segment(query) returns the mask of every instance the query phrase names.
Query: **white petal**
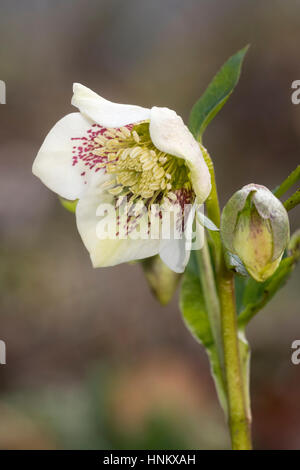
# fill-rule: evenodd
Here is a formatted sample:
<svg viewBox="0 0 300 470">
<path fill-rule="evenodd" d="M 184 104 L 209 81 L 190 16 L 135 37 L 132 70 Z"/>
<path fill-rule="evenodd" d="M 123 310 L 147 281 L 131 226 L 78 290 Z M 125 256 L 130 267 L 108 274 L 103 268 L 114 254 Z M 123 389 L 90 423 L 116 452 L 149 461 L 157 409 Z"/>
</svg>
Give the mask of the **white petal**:
<svg viewBox="0 0 300 470">
<path fill-rule="evenodd" d="M 185 222 L 185 232 L 181 234 L 181 238 L 177 239 L 173 236 L 169 239 L 161 239 L 159 254 L 163 262 L 171 269 L 175 272 L 180 273 L 184 272 L 186 266 L 189 260 L 192 243 L 192 231 L 193 223 L 195 212 L 195 204 L 189 212 Z M 178 231 L 171 230 L 171 235 L 179 235 Z"/>
<path fill-rule="evenodd" d="M 85 245 L 90 254 L 91 260 L 94 267 L 101 267 L 112 266 L 129 261 L 146 258 L 154 255 L 158 253 L 159 245 L 159 240 L 144 239 L 130 239 L 132 238 L 121 239 L 112 237 L 103 239 L 99 238 L 99 221 L 104 220 L 100 213 L 105 204 L 110 205 L 111 210 L 105 219 L 112 231 L 112 235 L 115 235 L 115 216 L 113 213 L 114 208 L 113 203 L 113 196 L 99 186 L 91 185 L 83 196 L 79 201 L 76 210 L 76 217 L 78 230 Z"/>
<path fill-rule="evenodd" d="M 73 90 L 72 104 L 78 108 L 83 115 L 87 116 L 100 125 L 106 127 L 119 127 L 145 120 L 150 119 L 150 111 L 149 109 L 134 105 L 128 105 L 111 102 L 103 98 L 88 88 L 78 83 L 74 83 Z"/>
<path fill-rule="evenodd" d="M 160 257 L 165 264 L 172 270 L 177 273 L 183 273 L 189 258 L 190 252 L 186 250 L 184 238 L 178 240 L 172 239 L 174 240 L 162 240 L 159 253 Z"/>
<path fill-rule="evenodd" d="M 152 107 L 150 117 L 150 136 L 155 146 L 160 150 L 185 160 L 191 171 L 191 179 L 197 198 L 198 203 L 204 202 L 211 190 L 211 180 L 209 171 L 202 154 L 200 147 L 188 129 L 184 124 L 181 118 L 173 111 L 167 108 Z"/>
<path fill-rule="evenodd" d="M 269 218 L 272 227 L 273 243 L 273 255 L 272 260 L 275 261 L 280 256 L 282 256 L 283 249 L 288 243 L 290 234 L 288 213 L 279 199 L 266 187 L 258 186 L 257 190 L 253 195 L 252 199 L 255 205 L 257 210 L 262 218 Z"/>
<path fill-rule="evenodd" d="M 59 120 L 48 134 L 43 143 L 33 164 L 32 170 L 34 175 L 41 179 L 44 184 L 53 191 L 65 198 L 72 200 L 78 199 L 84 192 L 92 175 L 87 170 L 83 163 L 80 160 L 77 165 L 72 166 L 72 149 L 75 142 L 70 139 L 73 137 L 85 136 L 86 132 L 91 126 L 91 122 L 86 119 L 79 113 L 72 113 Z M 85 175 L 81 174 L 85 171 Z"/>
</svg>

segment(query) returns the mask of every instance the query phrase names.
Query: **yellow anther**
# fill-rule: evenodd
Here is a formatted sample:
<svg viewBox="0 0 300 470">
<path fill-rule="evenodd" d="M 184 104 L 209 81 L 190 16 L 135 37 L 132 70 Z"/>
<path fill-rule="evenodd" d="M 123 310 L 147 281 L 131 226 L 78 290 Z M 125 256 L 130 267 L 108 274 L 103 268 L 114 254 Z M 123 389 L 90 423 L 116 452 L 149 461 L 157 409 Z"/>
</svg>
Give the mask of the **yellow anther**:
<svg viewBox="0 0 300 470">
<path fill-rule="evenodd" d="M 140 159 L 141 163 L 145 163 L 150 160 L 151 162 L 149 154 L 147 150 L 144 150 L 141 155 Z"/>
<path fill-rule="evenodd" d="M 121 159 L 124 160 L 127 158 L 130 153 L 131 149 L 128 149 L 128 148 L 124 150 L 121 156 Z"/>
<path fill-rule="evenodd" d="M 110 130 L 106 130 L 104 134 L 106 136 L 104 137 L 109 137 L 113 139 L 115 139 L 116 135 L 116 130 L 114 129 L 108 129 Z"/>
<path fill-rule="evenodd" d="M 131 134 L 128 128 L 124 127 L 121 127 L 120 129 L 122 132 L 126 137 L 130 137 Z"/>
<path fill-rule="evenodd" d="M 163 191 L 166 187 L 166 185 L 167 185 L 165 180 L 163 180 L 162 179 L 161 184 L 160 186 Z"/>
<path fill-rule="evenodd" d="M 176 201 L 177 199 L 177 197 L 175 193 L 171 192 L 168 193 L 168 198 L 172 200 L 172 201 Z"/>
<path fill-rule="evenodd" d="M 153 161 L 150 160 L 146 161 L 143 165 L 143 170 L 145 171 L 149 170 L 154 167 L 156 163 Z"/>
<path fill-rule="evenodd" d="M 92 153 L 97 156 L 99 156 L 103 155 L 103 148 L 99 148 L 94 150 L 93 149 Z"/>
<path fill-rule="evenodd" d="M 153 190 L 155 191 L 159 189 L 160 189 L 161 186 L 160 181 L 155 181 L 151 183 L 150 183 L 149 187 Z"/>
<path fill-rule="evenodd" d="M 153 170 L 153 173 L 155 177 L 159 179 L 163 177 L 165 174 L 164 169 L 161 167 L 156 166 Z"/>
<path fill-rule="evenodd" d="M 142 190 L 141 196 L 146 199 L 151 197 L 153 195 L 153 191 L 145 190 L 143 192 Z"/>
<path fill-rule="evenodd" d="M 133 172 L 128 172 L 124 171 L 119 174 L 117 174 L 117 180 L 119 184 L 123 184 L 125 186 L 131 186 L 137 182 L 138 178 L 138 176 Z"/>
<path fill-rule="evenodd" d="M 132 133 L 132 135 L 134 139 L 135 142 L 138 143 L 140 142 L 140 138 L 136 131 L 134 130 Z"/>
<path fill-rule="evenodd" d="M 105 145 L 106 141 L 106 140 L 103 136 L 99 135 L 94 139 L 96 140 L 93 140 L 97 143 L 99 143 L 101 145 Z"/>
<path fill-rule="evenodd" d="M 131 150 L 130 155 L 131 158 L 136 158 L 141 152 L 142 151 L 140 147 L 135 147 Z"/>
<path fill-rule="evenodd" d="M 117 186 L 113 188 L 108 190 L 109 193 L 113 195 L 117 195 L 121 193 L 123 189 L 123 187 L 121 186 Z"/>
</svg>

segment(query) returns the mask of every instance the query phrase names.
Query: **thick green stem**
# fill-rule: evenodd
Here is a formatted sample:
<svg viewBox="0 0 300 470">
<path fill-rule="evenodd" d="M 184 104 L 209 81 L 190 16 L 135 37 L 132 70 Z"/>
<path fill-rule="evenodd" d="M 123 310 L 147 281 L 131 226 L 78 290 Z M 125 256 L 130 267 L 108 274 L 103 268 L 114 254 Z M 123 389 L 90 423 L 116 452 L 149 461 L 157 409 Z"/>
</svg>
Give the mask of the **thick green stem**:
<svg viewBox="0 0 300 470">
<path fill-rule="evenodd" d="M 250 418 L 247 413 L 247 406 L 245 385 L 242 372 L 239 348 L 237 321 L 235 305 L 235 300 L 233 278 L 233 274 L 227 270 L 223 261 L 219 276 L 219 290 L 221 309 L 221 320 L 223 341 L 224 353 L 225 371 L 227 388 L 229 415 L 229 425 L 233 450 L 250 450 L 252 447 L 251 441 Z"/>
<path fill-rule="evenodd" d="M 228 421 L 232 443 L 232 448 L 236 450 L 248 450 L 252 448 L 251 440 L 250 421 L 249 388 L 248 374 L 243 373 L 240 354 L 239 336 L 236 311 L 233 274 L 226 268 L 220 235 L 218 232 L 213 232 L 211 235 L 213 241 L 215 262 L 219 295 L 219 300 L 221 320 L 221 331 L 223 352 L 222 357 L 225 374 L 228 406 Z M 213 164 L 211 159 L 205 148 L 201 146 L 202 152 L 211 174 L 212 190 L 206 202 L 206 207 L 208 216 L 218 227 L 220 224 L 220 210 L 216 183 Z M 245 357 L 249 357 L 246 350 L 247 343 L 243 342 L 244 347 L 243 349 Z M 248 360 L 245 369 L 249 367 Z"/>
</svg>

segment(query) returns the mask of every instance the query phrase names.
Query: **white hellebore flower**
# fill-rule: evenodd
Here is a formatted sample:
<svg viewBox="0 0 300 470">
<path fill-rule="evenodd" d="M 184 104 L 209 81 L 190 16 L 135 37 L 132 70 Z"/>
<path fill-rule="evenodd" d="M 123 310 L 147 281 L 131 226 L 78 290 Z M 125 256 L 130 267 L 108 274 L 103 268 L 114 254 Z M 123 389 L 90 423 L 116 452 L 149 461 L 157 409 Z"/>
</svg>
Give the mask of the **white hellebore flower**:
<svg viewBox="0 0 300 470">
<path fill-rule="evenodd" d="M 33 165 L 33 172 L 48 187 L 62 197 L 71 200 L 79 200 L 76 209 L 76 218 L 78 230 L 89 253 L 94 267 L 110 266 L 159 254 L 163 261 L 175 272 L 183 272 L 189 257 L 189 252 L 185 238 L 189 239 L 192 226 L 195 203 L 201 205 L 209 195 L 211 188 L 210 174 L 199 146 L 179 116 L 173 111 L 167 108 L 153 107 L 149 109 L 132 105 L 117 104 L 106 100 L 81 84 L 74 84 L 72 104 L 80 110 L 63 117 L 50 131 L 39 151 Z M 153 236 L 143 237 L 130 236 L 141 222 L 146 220 L 147 235 L 152 228 L 148 216 L 155 204 L 161 208 L 156 212 L 156 219 L 161 224 L 162 211 L 177 207 L 182 208 L 188 204 L 192 207 L 183 225 L 182 218 L 172 223 L 181 227 L 184 237 L 170 236 L 168 240 L 162 238 L 159 224 Z M 105 216 L 113 230 L 109 237 L 104 238 L 99 235 L 99 221 Z M 126 212 L 126 218 L 116 215 L 125 198 L 129 207 L 134 204 L 135 210 Z M 125 237 L 118 236 L 126 224 Z M 113 206 L 114 211 L 106 210 Z M 135 209 L 140 206 L 145 210 Z"/>
</svg>

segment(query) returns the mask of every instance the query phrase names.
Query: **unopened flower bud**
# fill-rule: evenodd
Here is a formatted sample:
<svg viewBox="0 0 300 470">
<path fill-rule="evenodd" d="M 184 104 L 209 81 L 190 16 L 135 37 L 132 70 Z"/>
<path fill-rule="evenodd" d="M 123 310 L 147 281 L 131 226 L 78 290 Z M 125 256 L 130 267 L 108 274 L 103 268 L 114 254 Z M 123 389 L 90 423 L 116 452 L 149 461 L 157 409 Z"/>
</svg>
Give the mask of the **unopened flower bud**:
<svg viewBox="0 0 300 470">
<path fill-rule="evenodd" d="M 147 280 L 153 294 L 159 302 L 163 305 L 167 305 L 171 300 L 175 292 L 182 274 L 176 273 L 169 268 L 166 264 L 164 264 L 160 257 L 157 255 L 150 258 L 148 258 L 142 261 L 143 269 Z"/>
<path fill-rule="evenodd" d="M 273 274 L 277 268 L 280 262 L 289 239 L 289 221 L 287 212 L 278 198 L 274 196 L 272 192 L 262 185 L 250 184 L 245 186 L 240 190 L 235 193 L 227 203 L 222 213 L 221 226 L 221 235 L 225 248 L 230 252 L 236 255 L 241 259 L 250 275 L 259 282 L 263 282 Z"/>
</svg>

